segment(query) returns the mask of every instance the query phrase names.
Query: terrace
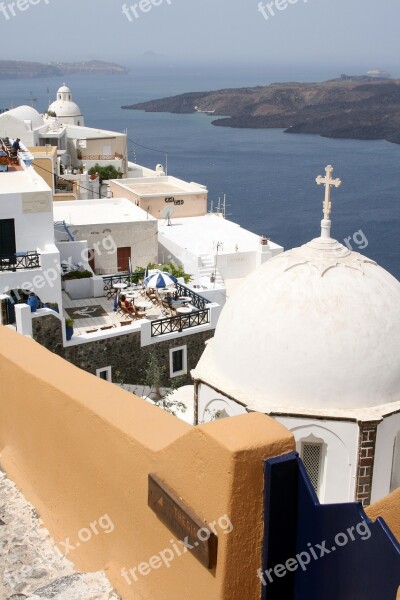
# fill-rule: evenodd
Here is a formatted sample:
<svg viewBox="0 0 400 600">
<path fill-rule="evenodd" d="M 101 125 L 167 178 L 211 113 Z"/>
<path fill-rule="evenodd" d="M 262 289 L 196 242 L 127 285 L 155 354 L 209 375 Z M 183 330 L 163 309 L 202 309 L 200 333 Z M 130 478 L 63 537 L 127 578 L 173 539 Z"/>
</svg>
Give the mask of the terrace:
<svg viewBox="0 0 400 600">
<path fill-rule="evenodd" d="M 151 321 L 151 338 L 178 332 L 195 327 L 209 324 L 210 320 L 208 301 L 184 285 L 177 283 L 172 287 L 160 290 L 145 287 L 142 282 L 145 273 L 137 275 L 121 274 L 103 277 L 104 285 L 104 296 L 99 298 L 73 300 L 63 291 L 63 299 L 64 317 L 74 319 L 74 335 L 91 334 L 135 324 L 144 320 Z M 176 297 L 170 307 L 166 301 L 166 294 L 170 294 Z M 130 306 L 126 308 L 118 299 L 125 297 Z"/>
<path fill-rule="evenodd" d="M 20 141 L 20 150 L 18 151 L 13 148 L 14 139 L 0 138 L 0 172 L 8 172 L 23 171 L 24 169 L 20 162 L 24 162 L 26 167 L 32 164 L 33 157 L 24 145 Z"/>
</svg>

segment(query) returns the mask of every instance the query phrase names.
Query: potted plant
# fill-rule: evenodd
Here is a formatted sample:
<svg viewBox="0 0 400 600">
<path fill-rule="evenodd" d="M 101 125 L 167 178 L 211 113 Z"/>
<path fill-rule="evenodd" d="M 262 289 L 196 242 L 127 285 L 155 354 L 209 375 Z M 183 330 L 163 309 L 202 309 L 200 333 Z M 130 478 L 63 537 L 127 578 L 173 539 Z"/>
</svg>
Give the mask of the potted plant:
<svg viewBox="0 0 400 600">
<path fill-rule="evenodd" d="M 59 313 L 59 310 L 58 303 L 54 302 L 56 303 L 49 302 L 51 303 L 46 303 L 45 307 L 50 309 L 58 313 Z"/>
<path fill-rule="evenodd" d="M 73 327 L 74 323 L 74 320 L 70 318 L 66 318 L 65 320 L 66 334 L 66 340 L 69 341 L 70 341 L 73 335 L 74 331 Z"/>
<path fill-rule="evenodd" d="M 8 158 L 6 157 L 1 156 L 0 159 L 0 172 L 4 172 L 8 170 Z"/>
<path fill-rule="evenodd" d="M 86 270 L 81 271 L 72 271 L 62 276 L 62 279 L 65 290 L 72 300 L 89 298 L 93 297 L 93 272 Z"/>
<path fill-rule="evenodd" d="M 28 305 L 30 306 L 31 312 L 36 312 L 36 311 L 38 307 L 38 299 L 35 293 L 31 292 L 28 297 L 27 302 Z"/>
<path fill-rule="evenodd" d="M 77 155 L 77 159 L 79 160 L 82 160 L 82 150 L 79 148 L 78 147 L 76 151 Z"/>
</svg>

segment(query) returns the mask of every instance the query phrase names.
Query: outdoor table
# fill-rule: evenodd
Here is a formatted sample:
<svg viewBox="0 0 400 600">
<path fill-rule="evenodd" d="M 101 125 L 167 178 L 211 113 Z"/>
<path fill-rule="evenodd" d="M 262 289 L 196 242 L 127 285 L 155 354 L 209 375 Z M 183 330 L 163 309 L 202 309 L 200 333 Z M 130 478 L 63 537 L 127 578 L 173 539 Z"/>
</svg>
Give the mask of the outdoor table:
<svg viewBox="0 0 400 600">
<path fill-rule="evenodd" d="M 182 307 L 183 303 L 180 301 L 174 301 L 176 300 L 172 301 L 171 306 L 173 308 L 175 308 Z"/>
<path fill-rule="evenodd" d="M 126 298 L 131 299 L 135 299 L 139 297 L 139 293 L 136 291 L 131 291 L 128 289 L 129 290 L 125 290 L 125 294 Z"/>
<path fill-rule="evenodd" d="M 116 290 L 123 290 L 127 288 L 128 287 L 126 283 L 116 283 L 111 287 Z"/>
<path fill-rule="evenodd" d="M 176 309 L 176 312 L 180 314 L 188 314 L 192 312 L 192 309 L 189 307 L 181 307 Z"/>
<path fill-rule="evenodd" d="M 179 299 L 180 300 L 183 302 L 187 302 L 186 303 L 190 302 L 192 298 L 188 296 L 180 296 Z"/>
<path fill-rule="evenodd" d="M 135 301 L 135 303 L 134 303 L 136 307 L 145 309 L 153 307 L 151 306 L 153 305 L 149 302 L 145 301 Z"/>
</svg>

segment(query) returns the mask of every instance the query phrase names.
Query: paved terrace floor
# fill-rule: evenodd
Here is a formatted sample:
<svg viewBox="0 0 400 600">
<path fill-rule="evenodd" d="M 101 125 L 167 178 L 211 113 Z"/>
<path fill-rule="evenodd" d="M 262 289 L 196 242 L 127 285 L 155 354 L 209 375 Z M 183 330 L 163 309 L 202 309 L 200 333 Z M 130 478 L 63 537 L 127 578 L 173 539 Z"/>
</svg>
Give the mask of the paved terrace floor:
<svg viewBox="0 0 400 600">
<path fill-rule="evenodd" d="M 75 300 L 72 300 L 66 292 L 63 292 L 63 316 L 66 318 L 71 318 L 69 313 L 64 309 L 78 308 L 82 308 L 80 318 L 74 317 L 74 335 L 95 332 L 102 328 L 110 328 L 121 327 L 129 323 L 140 322 L 140 319 L 134 318 L 127 314 L 122 314 L 119 312 L 114 312 L 114 296 L 110 298 L 104 297 Z M 151 306 L 145 310 L 145 318 L 151 320 L 161 319 L 173 316 L 175 313 L 163 307 L 161 303 L 153 304 L 149 301 L 144 292 L 140 292 L 139 296 L 135 301 L 148 301 Z M 91 313 L 98 314 L 94 307 L 101 307 L 103 315 L 99 316 L 91 316 Z M 196 310 L 190 303 L 188 307 Z M 85 313 L 89 314 L 87 318 L 83 317 Z"/>
</svg>

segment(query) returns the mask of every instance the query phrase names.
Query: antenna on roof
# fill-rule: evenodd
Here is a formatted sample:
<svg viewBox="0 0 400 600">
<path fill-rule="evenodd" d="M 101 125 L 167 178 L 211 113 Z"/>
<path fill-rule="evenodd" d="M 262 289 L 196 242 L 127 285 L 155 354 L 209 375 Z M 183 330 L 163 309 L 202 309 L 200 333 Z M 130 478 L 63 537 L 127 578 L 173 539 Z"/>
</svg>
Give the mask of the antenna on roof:
<svg viewBox="0 0 400 600">
<path fill-rule="evenodd" d="M 161 214 L 162 218 L 166 220 L 167 220 L 167 226 L 171 226 L 172 225 L 171 220 L 171 218 L 174 212 L 174 208 L 172 207 L 168 207 L 164 208 Z"/>
<path fill-rule="evenodd" d="M 26 102 L 30 102 L 32 108 L 35 108 L 35 103 L 37 102 L 37 98 L 33 96 L 32 90 L 30 93 L 30 97 L 25 99 Z"/>
</svg>

